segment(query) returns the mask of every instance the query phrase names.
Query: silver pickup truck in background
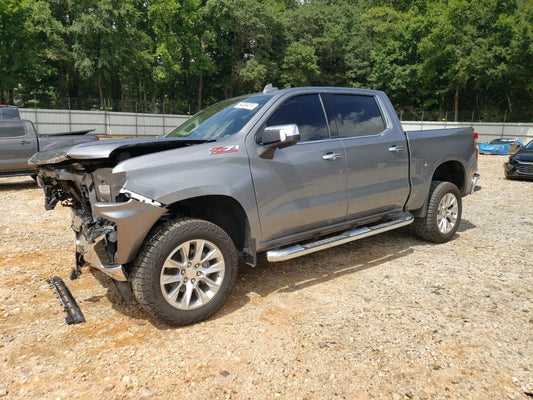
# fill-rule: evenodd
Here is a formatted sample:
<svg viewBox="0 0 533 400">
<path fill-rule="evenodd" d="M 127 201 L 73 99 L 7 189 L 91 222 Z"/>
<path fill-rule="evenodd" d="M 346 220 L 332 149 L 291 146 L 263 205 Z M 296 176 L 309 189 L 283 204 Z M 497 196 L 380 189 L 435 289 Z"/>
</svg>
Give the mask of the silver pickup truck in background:
<svg viewBox="0 0 533 400">
<path fill-rule="evenodd" d="M 43 150 L 49 150 L 81 143 L 98 140 L 98 137 L 93 135 L 85 135 L 92 130 L 88 130 L 42 135 L 38 134 L 34 125 L 30 120 L 12 119 L 0 119 L 0 177 L 27 175 L 36 175 L 35 167 L 28 164 L 28 160 L 37 152 Z"/>
<path fill-rule="evenodd" d="M 462 197 L 473 193 L 477 179 L 477 153 L 471 128 L 408 132 L 404 131 L 387 96 L 381 91 L 323 87 L 294 88 L 282 90 L 268 87 L 263 92 L 227 100 L 201 111 L 165 137 L 156 139 L 113 140 L 77 145 L 61 151 L 41 151 L 30 160 L 38 170 L 38 183 L 44 189 L 46 209 L 53 209 L 58 202 L 73 209 L 72 226 L 76 235 L 76 277 L 86 263 L 110 275 L 123 296 L 134 295 L 137 301 L 157 319 L 171 325 L 190 324 L 207 318 L 219 308 L 229 294 L 237 275 L 239 261 L 254 266 L 258 252 L 265 252 L 270 262 L 285 260 L 411 224 L 415 233 L 422 239 L 438 243 L 446 242 L 454 237 L 461 220 Z"/>
</svg>

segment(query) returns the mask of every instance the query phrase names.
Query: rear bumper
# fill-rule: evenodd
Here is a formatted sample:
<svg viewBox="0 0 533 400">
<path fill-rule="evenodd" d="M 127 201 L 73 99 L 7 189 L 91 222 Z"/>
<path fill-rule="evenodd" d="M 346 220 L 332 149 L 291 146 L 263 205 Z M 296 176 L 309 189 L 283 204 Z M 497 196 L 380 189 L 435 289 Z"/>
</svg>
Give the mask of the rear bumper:
<svg viewBox="0 0 533 400">
<path fill-rule="evenodd" d="M 480 189 L 476 189 L 478 180 L 479 180 L 480 176 L 479 174 L 475 173 L 472 178 L 471 183 L 470 194 L 471 194 Z"/>
</svg>

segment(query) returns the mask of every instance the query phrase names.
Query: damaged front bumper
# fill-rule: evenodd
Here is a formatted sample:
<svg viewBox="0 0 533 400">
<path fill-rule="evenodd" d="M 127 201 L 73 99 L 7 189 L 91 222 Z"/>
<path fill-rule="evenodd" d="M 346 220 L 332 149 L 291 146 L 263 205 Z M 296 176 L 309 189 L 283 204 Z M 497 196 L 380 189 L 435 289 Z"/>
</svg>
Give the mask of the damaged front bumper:
<svg viewBox="0 0 533 400">
<path fill-rule="evenodd" d="M 127 274 L 124 265 L 133 261 L 143 241 L 153 225 L 168 210 L 164 207 L 160 207 L 133 199 L 124 202 L 116 203 L 108 203 L 98 202 L 93 204 L 93 211 L 94 215 L 91 222 L 87 222 L 74 214 L 72 227 L 76 233 L 77 266 L 80 267 L 86 262 L 118 281 L 128 281 Z"/>
<path fill-rule="evenodd" d="M 513 161 L 509 160 L 508 162 L 504 163 L 504 173 L 507 178 L 515 178 L 533 180 L 533 162 L 522 161 L 514 160 Z"/>
<path fill-rule="evenodd" d="M 82 162 L 64 163 L 60 165 L 44 166 L 39 167 L 37 181 L 44 192 L 46 210 L 52 210 L 59 203 L 63 206 L 71 207 L 72 213 L 72 227 L 76 236 L 76 267 L 72 274 L 72 278 L 79 276 L 84 265 L 89 264 L 103 272 L 118 282 L 124 282 L 128 280 L 127 264 L 133 262 L 146 236 L 158 219 L 169 211 L 163 203 L 126 189 L 127 178 L 124 172 L 113 172 L 113 162 L 105 159 Z"/>
</svg>

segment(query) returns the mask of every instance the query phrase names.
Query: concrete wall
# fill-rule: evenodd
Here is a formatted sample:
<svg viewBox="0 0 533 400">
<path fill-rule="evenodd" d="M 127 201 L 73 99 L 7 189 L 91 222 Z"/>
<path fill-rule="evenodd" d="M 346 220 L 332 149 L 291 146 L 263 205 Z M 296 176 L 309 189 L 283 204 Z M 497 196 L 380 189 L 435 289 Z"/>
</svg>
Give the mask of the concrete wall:
<svg viewBox="0 0 533 400">
<path fill-rule="evenodd" d="M 472 123 L 450 122 L 424 122 L 402 121 L 403 128 L 407 131 L 414 130 L 423 130 L 449 128 L 469 126 L 473 128 L 475 132 L 477 132 L 479 136 L 478 143 L 487 142 L 493 139 L 500 138 L 508 138 L 517 139 L 525 144 L 529 141 L 533 139 L 533 123 Z"/>
<path fill-rule="evenodd" d="M 96 134 L 112 136 L 157 136 L 168 132 L 188 119 L 188 116 L 163 114 L 146 114 L 94 111 L 64 110 L 30 109 L 20 109 L 20 115 L 22 119 L 27 119 L 33 121 L 37 128 L 38 132 L 44 134 L 89 129 L 94 129 Z"/>
<path fill-rule="evenodd" d="M 89 129 L 95 129 L 95 133 L 102 135 L 115 136 L 157 136 L 168 132 L 185 121 L 189 117 L 184 115 L 127 113 L 95 111 L 28 109 L 20 109 L 21 118 L 33 121 L 40 133 L 53 133 Z M 479 142 L 484 142 L 503 137 L 517 139 L 525 143 L 533 139 L 533 123 L 484 123 L 434 122 L 401 121 L 405 131 L 416 130 L 437 129 L 470 126 L 479 134 Z"/>
</svg>

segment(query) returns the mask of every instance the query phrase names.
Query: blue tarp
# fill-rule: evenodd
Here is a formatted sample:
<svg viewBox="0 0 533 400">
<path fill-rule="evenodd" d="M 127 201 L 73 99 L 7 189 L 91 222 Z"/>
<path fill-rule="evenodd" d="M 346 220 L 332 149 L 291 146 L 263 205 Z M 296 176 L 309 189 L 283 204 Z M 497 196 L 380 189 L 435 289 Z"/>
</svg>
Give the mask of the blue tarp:
<svg viewBox="0 0 533 400">
<path fill-rule="evenodd" d="M 481 153 L 499 155 L 509 155 L 510 145 L 511 144 L 503 142 L 505 143 L 489 144 L 491 143 L 483 143 L 479 145 L 479 152 Z M 523 147 L 523 145 L 520 141 L 516 141 L 516 143 L 522 147 Z"/>
<path fill-rule="evenodd" d="M 509 144 L 500 144 L 492 145 L 487 143 L 483 143 L 479 145 L 479 152 L 482 153 L 500 155 L 505 155 L 509 154 L 510 146 Z"/>
</svg>

